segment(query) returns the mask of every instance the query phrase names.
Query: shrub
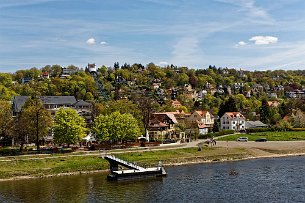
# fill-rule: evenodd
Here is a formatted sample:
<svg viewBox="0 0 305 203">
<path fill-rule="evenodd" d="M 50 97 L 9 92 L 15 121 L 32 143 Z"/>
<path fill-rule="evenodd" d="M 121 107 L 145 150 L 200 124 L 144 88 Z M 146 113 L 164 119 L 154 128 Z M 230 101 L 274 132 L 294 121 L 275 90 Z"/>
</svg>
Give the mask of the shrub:
<svg viewBox="0 0 305 203">
<path fill-rule="evenodd" d="M 305 128 L 292 128 L 290 129 L 288 130 L 290 131 L 305 131 Z"/>
<path fill-rule="evenodd" d="M 226 130 L 222 131 L 213 133 L 209 133 L 205 136 L 210 137 L 216 137 L 224 135 L 233 134 L 234 134 L 235 131 L 233 130 Z"/>
<path fill-rule="evenodd" d="M 247 133 L 251 133 L 264 132 L 270 131 L 270 129 L 268 128 L 255 128 L 251 129 L 247 129 Z"/>
</svg>

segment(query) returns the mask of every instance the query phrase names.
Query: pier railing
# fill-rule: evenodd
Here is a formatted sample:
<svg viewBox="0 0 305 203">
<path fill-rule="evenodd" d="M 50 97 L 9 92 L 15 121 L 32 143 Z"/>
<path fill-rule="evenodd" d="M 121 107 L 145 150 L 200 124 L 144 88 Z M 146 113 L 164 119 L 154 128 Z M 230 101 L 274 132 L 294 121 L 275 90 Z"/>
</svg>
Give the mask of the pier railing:
<svg viewBox="0 0 305 203">
<path fill-rule="evenodd" d="M 143 171 L 146 169 L 142 167 L 137 165 L 134 163 L 128 162 L 123 160 L 111 155 L 106 155 L 102 157 L 110 162 L 114 162 L 118 164 L 122 165 L 128 168 L 138 170 Z"/>
</svg>

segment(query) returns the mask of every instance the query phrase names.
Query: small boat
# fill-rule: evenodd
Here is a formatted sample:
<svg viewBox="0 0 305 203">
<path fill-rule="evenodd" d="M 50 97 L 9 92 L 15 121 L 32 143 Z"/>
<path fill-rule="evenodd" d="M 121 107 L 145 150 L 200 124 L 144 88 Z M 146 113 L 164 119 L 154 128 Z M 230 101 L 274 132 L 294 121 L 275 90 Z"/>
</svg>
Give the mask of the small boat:
<svg viewBox="0 0 305 203">
<path fill-rule="evenodd" d="M 102 157 L 105 159 L 110 163 L 110 173 L 107 177 L 108 180 L 115 180 L 133 178 L 152 177 L 162 177 L 167 175 L 166 171 L 165 170 L 163 166 L 162 168 L 162 164 L 160 161 L 158 167 L 146 168 L 141 167 L 135 164 L 136 163 L 131 163 L 110 155 L 109 155 Z M 121 165 L 127 168 L 126 170 L 118 170 L 118 165 Z"/>
</svg>

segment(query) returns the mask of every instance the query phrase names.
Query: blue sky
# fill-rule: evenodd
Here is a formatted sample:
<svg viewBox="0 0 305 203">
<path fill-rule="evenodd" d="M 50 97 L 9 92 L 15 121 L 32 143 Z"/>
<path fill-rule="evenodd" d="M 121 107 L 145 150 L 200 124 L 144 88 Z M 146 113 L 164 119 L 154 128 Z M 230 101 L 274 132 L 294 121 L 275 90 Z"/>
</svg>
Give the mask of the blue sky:
<svg viewBox="0 0 305 203">
<path fill-rule="evenodd" d="M 206 68 L 210 64 L 219 67 L 241 68 L 247 70 L 304 69 L 305 65 L 305 0 L 300 0 L 0 0 L 0 72 L 14 72 L 19 69 L 35 67 L 41 68 L 46 65 L 58 64 L 64 66 L 73 64 L 83 68 L 88 63 L 95 63 L 99 66 L 104 65 L 108 66 L 112 65 L 117 61 L 121 64 L 126 62 L 131 64 L 136 63 L 148 64 L 152 62 L 158 65 L 174 64 L 180 66 L 187 66 L 191 68 Z"/>
</svg>

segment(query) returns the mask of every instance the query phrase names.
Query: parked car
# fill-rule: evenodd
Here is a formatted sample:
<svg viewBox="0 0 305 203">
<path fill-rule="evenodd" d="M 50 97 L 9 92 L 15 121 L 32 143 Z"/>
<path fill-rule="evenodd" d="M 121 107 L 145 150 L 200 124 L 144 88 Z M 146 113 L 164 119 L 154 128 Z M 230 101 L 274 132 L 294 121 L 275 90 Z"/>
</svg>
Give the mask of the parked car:
<svg viewBox="0 0 305 203">
<path fill-rule="evenodd" d="M 267 142 L 267 139 L 265 138 L 260 138 L 255 140 L 257 142 Z"/>
<path fill-rule="evenodd" d="M 237 141 L 242 142 L 247 142 L 248 141 L 248 137 L 239 137 L 237 140 Z"/>
</svg>

